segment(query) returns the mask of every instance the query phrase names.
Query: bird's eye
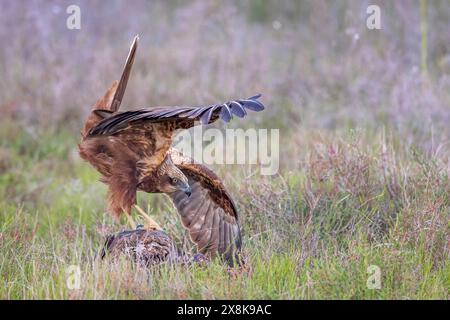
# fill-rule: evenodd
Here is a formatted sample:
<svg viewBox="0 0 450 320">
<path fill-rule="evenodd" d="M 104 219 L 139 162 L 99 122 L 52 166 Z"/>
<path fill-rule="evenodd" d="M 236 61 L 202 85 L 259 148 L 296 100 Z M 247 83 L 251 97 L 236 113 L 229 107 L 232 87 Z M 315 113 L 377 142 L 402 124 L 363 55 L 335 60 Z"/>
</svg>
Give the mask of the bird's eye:
<svg viewBox="0 0 450 320">
<path fill-rule="evenodd" d="M 178 179 L 177 178 L 173 178 L 172 181 L 175 185 L 178 181 Z"/>
</svg>

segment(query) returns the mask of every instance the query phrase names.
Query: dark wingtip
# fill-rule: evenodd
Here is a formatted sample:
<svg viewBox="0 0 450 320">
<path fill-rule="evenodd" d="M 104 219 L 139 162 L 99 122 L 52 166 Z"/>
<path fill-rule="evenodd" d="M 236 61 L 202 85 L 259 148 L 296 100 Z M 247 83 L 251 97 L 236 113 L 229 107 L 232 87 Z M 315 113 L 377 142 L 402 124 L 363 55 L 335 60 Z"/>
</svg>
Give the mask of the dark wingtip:
<svg viewBox="0 0 450 320">
<path fill-rule="evenodd" d="M 256 99 L 261 98 L 261 94 L 257 94 L 247 99 L 236 100 L 230 101 L 219 106 L 220 108 L 220 117 L 224 122 L 228 123 L 233 117 L 235 115 L 240 118 L 246 117 L 247 113 L 245 109 L 247 109 L 258 112 L 265 109 L 264 105 Z M 212 112 L 208 115 L 202 114 L 201 121 L 203 124 L 208 123 Z"/>
<path fill-rule="evenodd" d="M 262 96 L 261 94 L 257 94 L 257 95 L 251 97 L 247 99 L 239 100 L 239 104 L 240 103 L 246 108 L 250 110 L 258 112 L 264 110 L 265 108 L 263 104 L 260 101 L 256 100 Z"/>
<path fill-rule="evenodd" d="M 230 104 L 230 108 L 232 113 L 233 114 L 240 118 L 243 118 L 247 114 L 244 107 L 239 103 L 236 101 L 232 101 L 228 104 Z"/>
<path fill-rule="evenodd" d="M 227 123 L 232 119 L 232 115 L 230 110 L 227 104 L 225 102 L 221 107 L 221 111 L 220 116 L 223 121 Z"/>
<path fill-rule="evenodd" d="M 134 62 L 137 49 L 139 40 L 139 35 L 136 35 L 134 38 L 129 50 L 129 51 L 122 73 L 121 77 L 117 86 L 117 88 L 110 106 L 110 110 L 114 112 L 118 111 L 120 107 L 123 98 L 128 82 L 131 71 L 132 66 Z"/>
<path fill-rule="evenodd" d="M 263 95 L 259 93 L 247 99 L 250 100 L 257 100 L 258 99 Z"/>
</svg>

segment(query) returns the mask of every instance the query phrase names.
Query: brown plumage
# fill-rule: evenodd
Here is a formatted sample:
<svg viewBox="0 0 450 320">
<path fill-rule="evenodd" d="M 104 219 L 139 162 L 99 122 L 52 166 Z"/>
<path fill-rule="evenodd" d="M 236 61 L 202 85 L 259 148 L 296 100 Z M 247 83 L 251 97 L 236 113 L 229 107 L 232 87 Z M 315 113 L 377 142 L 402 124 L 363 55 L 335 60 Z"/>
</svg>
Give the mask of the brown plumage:
<svg viewBox="0 0 450 320">
<path fill-rule="evenodd" d="M 244 117 L 248 110 L 259 111 L 264 109 L 263 105 L 258 101 L 259 95 L 246 99 L 236 100 L 221 104 L 196 107 L 163 107 L 143 108 L 131 111 L 118 112 L 134 58 L 137 46 L 137 38 L 134 39 L 120 82 L 114 82 L 112 86 L 95 105 L 85 124 L 79 148 L 80 156 L 93 165 L 102 175 L 102 181 L 108 185 L 108 210 L 117 217 L 124 212 L 130 214 L 132 206 L 136 203 L 136 194 L 138 190 L 150 193 L 167 193 L 180 213 L 183 224 L 189 231 L 190 236 L 201 252 L 213 256 L 219 253 L 231 264 L 241 245 L 241 238 L 236 207 L 221 181 L 215 174 L 203 165 L 195 163 L 170 147 L 175 131 L 192 127 L 198 123 L 209 124 L 220 118 L 226 122 L 230 121 L 233 116 Z"/>
<path fill-rule="evenodd" d="M 163 263 L 178 263 L 184 265 L 190 265 L 194 263 L 201 265 L 205 264 L 209 261 L 208 257 L 200 253 L 194 255 L 186 254 L 178 250 L 169 235 L 162 231 L 156 230 L 147 230 L 143 227 L 138 227 L 137 229 L 124 231 L 109 235 L 105 242 L 100 255 L 101 259 L 109 258 L 115 260 L 123 255 L 140 265 L 146 267 Z"/>
<path fill-rule="evenodd" d="M 165 233 L 163 231 L 147 230 L 140 228 L 139 229 L 128 231 L 123 231 L 117 234 L 109 235 L 101 252 L 101 258 L 103 259 L 108 255 L 109 257 L 114 259 L 122 255 L 124 255 L 130 258 L 139 264 L 145 266 L 156 265 L 165 262 L 169 262 L 178 260 L 178 254 L 171 238 Z"/>
</svg>

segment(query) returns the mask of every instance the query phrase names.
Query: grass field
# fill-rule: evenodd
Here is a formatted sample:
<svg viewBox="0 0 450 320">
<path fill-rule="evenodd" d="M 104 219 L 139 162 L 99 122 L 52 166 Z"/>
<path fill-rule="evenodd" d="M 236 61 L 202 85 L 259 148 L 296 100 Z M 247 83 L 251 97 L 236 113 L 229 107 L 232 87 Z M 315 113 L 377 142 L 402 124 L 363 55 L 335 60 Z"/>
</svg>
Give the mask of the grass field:
<svg viewBox="0 0 450 320">
<path fill-rule="evenodd" d="M 219 170 L 237 201 L 241 214 L 244 236 L 244 252 L 248 256 L 250 271 L 230 275 L 218 261 L 206 268 L 168 265 L 146 271 L 124 261 L 112 266 L 97 259 L 106 232 L 118 230 L 119 226 L 105 213 L 105 188 L 98 180 L 97 174 L 77 157 L 74 137 L 64 132 L 38 134 L 36 140 L 22 131 L 2 146 L 2 168 L 8 171 L 1 176 L 1 272 L 3 284 L 0 288 L 0 297 L 9 299 L 26 298 L 64 299 L 69 298 L 192 298 L 197 299 L 230 298 L 236 299 L 247 298 L 331 298 L 335 299 L 362 298 L 449 298 L 450 274 L 449 249 L 449 193 L 448 170 L 438 158 L 429 158 L 420 153 L 394 149 L 392 145 L 376 139 L 364 143 L 354 137 L 309 139 L 299 155 L 306 162 L 297 170 L 284 171 L 275 177 L 251 175 L 243 169 Z M 140 201 L 178 242 L 188 250 L 191 246 L 168 199 L 161 195 L 141 195 Z M 66 283 L 70 264 L 81 268 L 81 290 L 69 290 Z M 381 289 L 367 289 L 368 269 L 371 265 L 379 266 L 381 273 Z"/>
<path fill-rule="evenodd" d="M 10 43 L 0 54 L 0 214 L 0 299 L 450 299 L 450 282 L 450 46 L 448 31 L 450 12 L 444 1 L 429 2 L 427 70 L 421 67 L 421 46 L 419 1 L 405 1 L 403 6 L 382 1 L 384 28 L 380 32 L 365 29 L 365 4 L 341 2 L 250 1 L 244 6 L 236 2 L 220 5 L 196 1 L 182 4 L 176 1 L 140 3 L 133 9 L 118 1 L 111 5 L 78 1 L 86 18 L 82 30 L 72 34 L 58 24 L 55 3 L 26 4 L 9 1 L 0 20 L 0 43 Z M 213 166 L 233 196 L 240 213 L 248 271 L 231 270 L 215 260 L 208 267 L 168 265 L 143 270 L 125 260 L 112 264 L 97 259 L 106 234 L 122 229 L 106 212 L 106 189 L 95 170 L 79 158 L 77 151 L 80 127 L 91 106 L 118 75 L 130 41 L 135 33 L 141 33 L 142 43 L 126 96 L 125 106 L 193 104 L 207 103 L 262 92 L 266 111 L 232 123 L 231 127 L 280 129 L 280 171 L 274 176 L 262 176 L 256 166 Z M 163 195 L 139 194 L 139 205 L 147 209 L 184 250 L 195 252 L 170 201 Z M 134 22 L 118 18 L 116 25 L 101 24 L 90 14 L 103 11 L 102 21 L 115 14 L 134 15 Z M 80 289 L 70 290 L 70 265 L 80 268 Z M 380 276 L 379 288 L 371 287 L 373 276 Z M 36 12 L 38 18 L 26 20 Z"/>
</svg>

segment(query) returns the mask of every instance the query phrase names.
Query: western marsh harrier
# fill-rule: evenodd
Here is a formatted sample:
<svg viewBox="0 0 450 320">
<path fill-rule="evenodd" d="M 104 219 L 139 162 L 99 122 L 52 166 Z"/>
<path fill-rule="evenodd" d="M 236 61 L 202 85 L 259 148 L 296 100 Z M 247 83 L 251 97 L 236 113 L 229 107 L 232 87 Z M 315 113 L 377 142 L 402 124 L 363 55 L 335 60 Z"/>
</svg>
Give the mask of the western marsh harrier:
<svg viewBox="0 0 450 320">
<path fill-rule="evenodd" d="M 80 155 L 100 172 L 102 181 L 108 185 L 108 211 L 118 218 L 124 212 L 135 229 L 135 224 L 131 216 L 131 210 L 133 206 L 147 219 L 149 228 L 160 229 L 158 225 L 136 205 L 136 191 L 152 193 L 165 193 L 171 198 L 181 217 L 183 225 L 189 231 L 190 237 L 197 246 L 200 252 L 212 256 L 219 254 L 230 263 L 235 259 L 241 245 L 241 237 L 236 206 L 220 179 L 213 172 L 203 165 L 195 162 L 171 147 L 174 132 L 181 129 L 187 129 L 197 124 L 209 124 L 219 119 L 229 123 L 233 116 L 243 117 L 247 114 L 247 110 L 260 111 L 264 109 L 263 105 L 258 101 L 259 95 L 246 99 L 236 100 L 220 104 L 195 107 L 184 106 L 180 107 L 154 107 L 122 112 L 118 111 L 122 100 L 135 56 L 138 38 L 136 37 L 133 42 L 119 82 L 115 81 L 104 97 L 97 101 L 86 121 L 79 146 Z"/>
</svg>

